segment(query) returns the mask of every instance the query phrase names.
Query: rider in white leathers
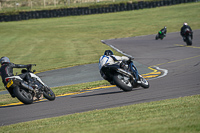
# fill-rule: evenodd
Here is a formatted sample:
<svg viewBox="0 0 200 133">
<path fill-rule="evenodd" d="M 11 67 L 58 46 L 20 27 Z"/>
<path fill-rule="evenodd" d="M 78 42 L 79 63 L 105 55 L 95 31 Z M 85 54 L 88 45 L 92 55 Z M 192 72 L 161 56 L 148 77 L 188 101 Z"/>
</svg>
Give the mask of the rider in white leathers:
<svg viewBox="0 0 200 133">
<path fill-rule="evenodd" d="M 110 50 L 106 50 L 103 56 L 100 57 L 99 62 L 99 69 L 102 77 L 106 80 L 107 80 L 106 76 L 105 75 L 101 70 L 101 68 L 105 65 L 111 65 L 117 63 L 115 62 L 123 61 L 127 61 L 130 59 L 128 57 L 124 56 L 118 56 L 114 55 L 112 51 Z"/>
</svg>

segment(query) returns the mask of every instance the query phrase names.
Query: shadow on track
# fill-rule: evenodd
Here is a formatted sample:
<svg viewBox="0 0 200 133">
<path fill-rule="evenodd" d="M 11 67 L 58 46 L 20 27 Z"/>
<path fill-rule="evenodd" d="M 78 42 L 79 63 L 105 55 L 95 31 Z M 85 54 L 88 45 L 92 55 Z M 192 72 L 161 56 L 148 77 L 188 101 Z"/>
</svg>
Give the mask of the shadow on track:
<svg viewBox="0 0 200 133">
<path fill-rule="evenodd" d="M 49 101 L 45 99 L 44 101 L 40 101 L 34 102 L 31 104 L 27 104 L 19 103 L 21 104 L 17 103 L 15 104 L 14 102 L 11 106 L 10 104 L 6 105 L 2 105 L 2 107 L 0 104 L 0 108 L 7 108 L 21 106 L 29 106 L 30 105 L 39 103 L 43 102 L 47 102 Z"/>
<path fill-rule="evenodd" d="M 78 96 L 74 96 L 70 98 L 74 98 L 87 97 L 97 96 L 104 95 L 108 95 L 122 93 L 129 93 L 133 91 L 142 90 L 145 88 L 136 88 L 138 89 L 133 89 L 132 91 L 126 92 L 121 90 L 119 91 L 111 92 L 101 93 L 88 95 Z"/>
</svg>

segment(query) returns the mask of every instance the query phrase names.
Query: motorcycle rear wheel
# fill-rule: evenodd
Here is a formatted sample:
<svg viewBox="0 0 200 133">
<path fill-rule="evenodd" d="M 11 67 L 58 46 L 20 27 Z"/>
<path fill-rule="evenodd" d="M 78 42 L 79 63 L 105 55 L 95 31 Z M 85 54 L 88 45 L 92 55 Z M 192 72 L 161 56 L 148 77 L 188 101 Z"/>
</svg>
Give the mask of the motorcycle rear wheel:
<svg viewBox="0 0 200 133">
<path fill-rule="evenodd" d="M 14 87 L 13 91 L 15 95 L 18 99 L 19 100 L 23 103 L 25 104 L 29 104 L 33 103 L 33 98 L 32 94 L 28 92 L 28 90 L 20 88 L 21 87 L 18 86 Z"/>
<path fill-rule="evenodd" d="M 190 37 L 188 37 L 188 39 L 186 41 L 187 45 L 190 46 L 192 45 L 192 41 Z"/>
<path fill-rule="evenodd" d="M 124 80 L 124 76 L 120 74 L 115 74 L 113 77 L 114 82 L 117 86 L 118 87 L 122 89 L 123 91 L 127 92 L 128 91 L 132 91 L 133 88 L 131 83 L 129 80 L 128 82 Z"/>
<path fill-rule="evenodd" d="M 54 93 L 50 88 L 46 87 L 43 93 L 44 97 L 50 101 L 56 100 L 55 99 L 55 94 Z"/>
</svg>

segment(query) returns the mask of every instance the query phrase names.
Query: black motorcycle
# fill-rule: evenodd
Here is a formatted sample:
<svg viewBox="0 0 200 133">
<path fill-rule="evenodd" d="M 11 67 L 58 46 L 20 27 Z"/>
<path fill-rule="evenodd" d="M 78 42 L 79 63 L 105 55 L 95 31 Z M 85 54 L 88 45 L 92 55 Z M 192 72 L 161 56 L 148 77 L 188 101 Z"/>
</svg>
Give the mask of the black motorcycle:
<svg viewBox="0 0 200 133">
<path fill-rule="evenodd" d="M 185 28 L 184 36 L 184 40 L 188 46 L 191 46 L 192 44 L 192 37 L 191 39 L 192 33 L 188 27 L 186 30 Z"/>
<path fill-rule="evenodd" d="M 106 78 L 106 80 L 110 82 L 111 84 L 115 84 L 118 87 L 124 91 L 130 91 L 134 88 L 140 87 L 140 86 L 144 88 L 149 88 L 149 84 L 148 81 L 139 74 L 137 69 L 133 62 L 130 59 L 129 61 L 125 61 L 119 62 L 115 64 L 109 65 L 104 65 L 101 70 L 102 73 L 105 74 Z"/>
<path fill-rule="evenodd" d="M 155 38 L 156 40 L 160 39 L 163 40 L 163 39 L 166 35 L 161 31 L 159 31 Z"/>
<path fill-rule="evenodd" d="M 21 102 L 25 104 L 30 104 L 34 102 L 32 101 L 37 101 L 42 99 L 43 97 L 43 96 L 50 101 L 55 100 L 55 95 L 53 91 L 44 83 L 43 82 L 38 76 L 34 74 L 35 70 L 33 71 L 32 72 L 30 67 L 29 69 L 22 69 L 21 73 L 27 73 L 30 75 L 31 79 L 30 80 L 32 81 L 25 81 L 18 75 L 5 78 L 7 83 L 6 88 L 9 89 L 12 94 L 12 97 L 17 97 Z M 34 63 L 32 66 L 36 66 Z"/>
</svg>

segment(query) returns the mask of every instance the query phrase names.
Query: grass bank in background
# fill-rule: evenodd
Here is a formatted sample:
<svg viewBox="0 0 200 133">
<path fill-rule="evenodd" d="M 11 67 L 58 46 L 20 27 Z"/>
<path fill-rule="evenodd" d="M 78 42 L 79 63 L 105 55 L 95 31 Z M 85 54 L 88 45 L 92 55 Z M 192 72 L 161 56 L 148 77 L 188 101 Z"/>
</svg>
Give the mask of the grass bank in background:
<svg viewBox="0 0 200 133">
<path fill-rule="evenodd" d="M 54 118 L 49 118 L 16 124 L 0 127 L 1 132 L 11 132 L 20 133 L 31 132 L 29 133 L 35 132 L 50 133 L 48 132 L 71 133 L 126 133 L 187 133 L 200 133 L 200 105 L 199 107 L 200 99 L 200 95 L 194 95 L 196 96 L 183 97 L 175 99 L 165 100 L 147 103 L 138 104 L 108 109 L 91 111 L 82 113 L 78 113 Z"/>
<path fill-rule="evenodd" d="M 165 26 L 168 26 L 168 32 L 179 32 L 183 22 L 187 22 L 194 29 L 199 29 L 200 25 L 200 2 L 195 3 L 181 4 L 179 5 L 162 7 L 150 9 L 137 10 L 113 13 L 78 16 L 74 16 L 58 18 L 42 19 L 38 19 L 14 22 L 4 22 L 0 23 L 0 36 L 1 40 L 0 42 L 1 56 L 8 56 L 12 62 L 20 64 L 28 64 L 32 63 L 37 64 L 36 71 L 42 71 L 67 67 L 98 62 L 99 58 L 104 52 L 105 49 L 110 49 L 109 47 L 99 41 L 114 38 L 120 38 L 152 34 L 156 34 L 159 30 Z M 0 89 L 3 90 L 3 86 L 1 82 Z"/>
</svg>

